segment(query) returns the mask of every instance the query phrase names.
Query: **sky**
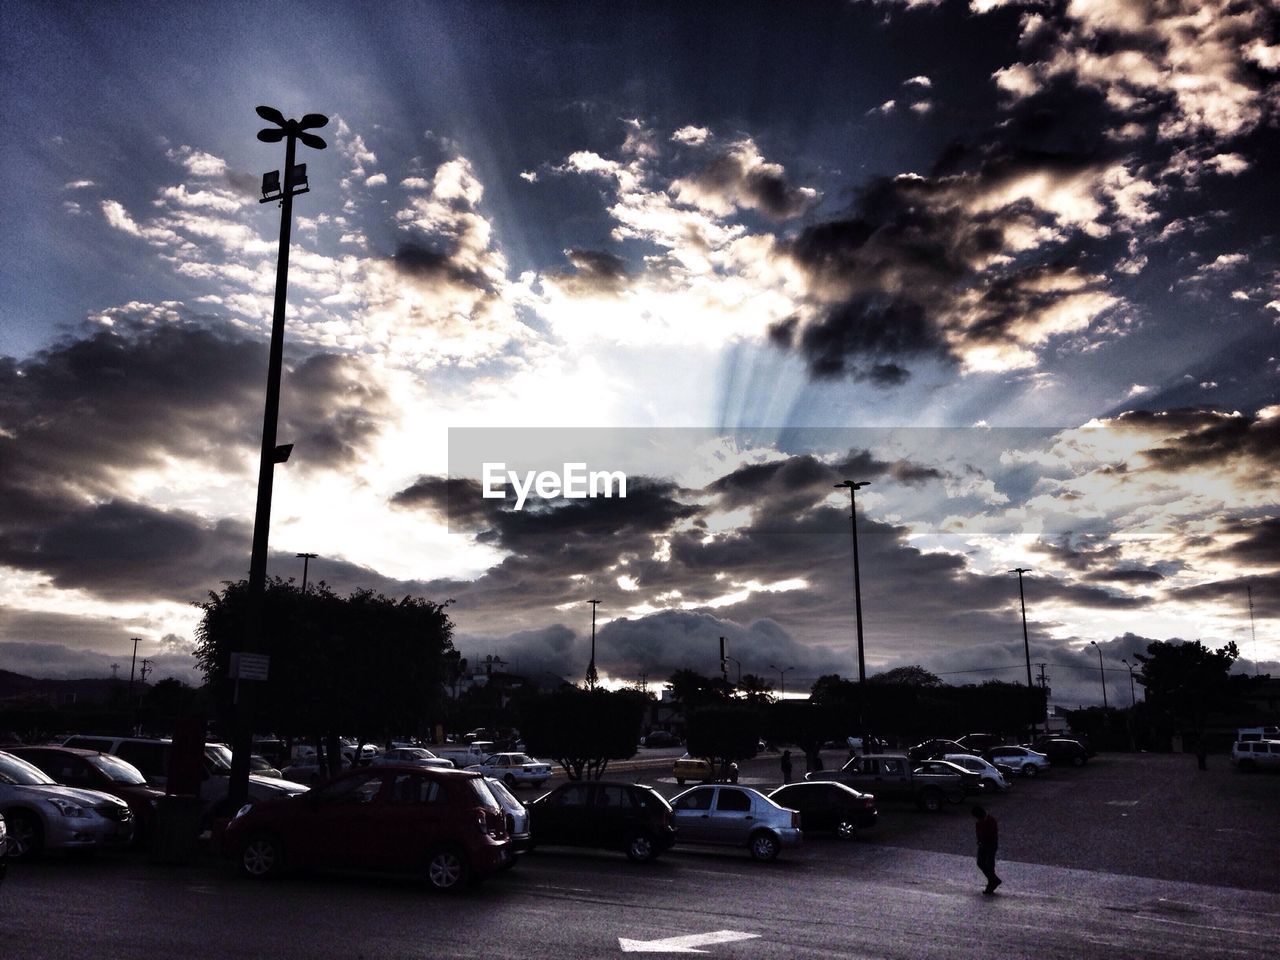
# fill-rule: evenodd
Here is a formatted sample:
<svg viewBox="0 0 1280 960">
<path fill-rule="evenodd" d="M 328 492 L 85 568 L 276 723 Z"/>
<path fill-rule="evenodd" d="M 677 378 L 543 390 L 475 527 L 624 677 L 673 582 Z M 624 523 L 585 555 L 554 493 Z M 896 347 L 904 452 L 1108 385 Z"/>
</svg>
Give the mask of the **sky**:
<svg viewBox="0 0 1280 960">
<path fill-rule="evenodd" d="M 718 673 L 721 636 L 737 670 L 803 690 L 822 674 L 858 675 L 848 479 L 860 481 L 855 528 L 867 673 L 918 663 L 954 683 L 1026 679 L 1017 569 L 1023 567 L 1029 654 L 1059 704 L 1129 703 L 1128 663 L 1154 639 L 1239 645 L 1241 670 L 1280 671 L 1280 281 L 1274 165 L 1280 109 L 1278 4 L 1212 0 L 858 0 L 805 3 L 0 3 L 0 160 L 7 185 L 0 282 L 0 669 L 55 678 L 128 670 L 133 638 L 160 676 L 199 680 L 191 656 L 202 599 L 248 572 L 280 220 L 279 204 L 258 202 L 261 175 L 284 164 L 281 146 L 257 141 L 257 105 L 327 116 L 324 151 L 298 147 L 311 191 L 295 199 L 279 438 L 294 454 L 276 470 L 268 574 L 301 581 L 304 551 L 312 582 L 450 601 L 457 646 L 473 664 L 494 656 L 518 672 L 584 676 L 596 610 L 596 667 L 606 682 L 658 685 L 678 667 Z M 569 463 L 626 475 L 626 497 L 484 496 L 483 464 L 554 473 Z"/>
</svg>

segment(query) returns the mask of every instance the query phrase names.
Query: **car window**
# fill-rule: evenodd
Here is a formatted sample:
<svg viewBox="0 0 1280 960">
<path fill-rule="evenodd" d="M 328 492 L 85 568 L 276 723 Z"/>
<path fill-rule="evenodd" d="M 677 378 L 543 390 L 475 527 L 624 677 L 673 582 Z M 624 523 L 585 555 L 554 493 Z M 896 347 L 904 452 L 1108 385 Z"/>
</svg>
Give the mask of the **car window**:
<svg viewBox="0 0 1280 960">
<path fill-rule="evenodd" d="M 71 737 L 62 745 L 71 747 L 101 751 L 109 751 L 113 742 L 109 739 L 85 737 Z"/>
<path fill-rule="evenodd" d="M 740 812 L 750 811 L 752 805 L 750 796 L 743 791 L 725 788 L 721 788 L 716 803 L 717 811 Z"/>
<path fill-rule="evenodd" d="M 115 783 L 130 785 L 142 785 L 146 783 L 145 778 L 138 769 L 127 761 L 109 754 L 101 754 L 86 759 L 89 763 Z"/>
<path fill-rule="evenodd" d="M 881 765 L 882 772 L 886 775 L 901 775 L 903 772 L 901 760 L 896 758 L 882 760 Z"/>
<path fill-rule="evenodd" d="M 399 805 L 413 805 L 443 802 L 443 792 L 438 782 L 418 774 L 403 773 L 394 776 L 388 795 L 388 803 Z"/>
<path fill-rule="evenodd" d="M 646 808 L 656 809 L 669 812 L 673 809 L 669 802 L 659 794 L 648 788 L 637 788 L 633 794 L 633 799 L 638 801 L 639 805 Z"/>
<path fill-rule="evenodd" d="M 710 810 L 713 794 L 713 790 L 700 788 L 689 792 L 676 800 L 672 807 L 676 810 Z"/>
<path fill-rule="evenodd" d="M 330 804 L 364 804 L 371 803 L 375 800 L 383 785 L 382 773 L 366 772 L 343 778 L 315 791 L 314 795 L 319 802 Z"/>
<path fill-rule="evenodd" d="M 598 786 L 596 792 L 596 805 L 611 808 L 629 808 L 633 807 L 630 791 L 621 786 L 610 785 L 612 786 Z"/>
<path fill-rule="evenodd" d="M 553 803 L 558 806 L 586 806 L 588 790 L 585 784 L 576 784 L 567 786 L 551 798 Z"/>
<path fill-rule="evenodd" d="M 43 771 L 29 763 L 11 755 L 0 753 L 0 782 L 18 785 L 50 785 L 56 782 Z"/>
</svg>

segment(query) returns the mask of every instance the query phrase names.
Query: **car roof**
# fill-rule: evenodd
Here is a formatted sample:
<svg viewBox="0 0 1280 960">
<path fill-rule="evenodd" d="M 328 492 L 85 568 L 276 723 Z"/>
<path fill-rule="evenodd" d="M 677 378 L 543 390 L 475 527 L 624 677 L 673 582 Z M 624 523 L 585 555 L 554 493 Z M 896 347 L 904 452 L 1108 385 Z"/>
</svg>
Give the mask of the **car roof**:
<svg viewBox="0 0 1280 960">
<path fill-rule="evenodd" d="M 85 757 L 106 755 L 116 759 L 113 755 L 105 754 L 101 751 L 75 747 L 66 747 L 58 745 L 22 745 L 5 748 L 10 752 L 18 756 L 25 752 L 40 750 L 62 753 Z"/>
</svg>

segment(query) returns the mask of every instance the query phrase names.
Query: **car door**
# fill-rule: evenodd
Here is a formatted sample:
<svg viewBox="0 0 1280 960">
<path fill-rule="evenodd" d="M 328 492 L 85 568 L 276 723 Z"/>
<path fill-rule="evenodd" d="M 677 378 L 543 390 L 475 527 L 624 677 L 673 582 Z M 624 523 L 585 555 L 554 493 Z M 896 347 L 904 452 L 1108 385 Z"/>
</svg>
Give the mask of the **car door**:
<svg viewBox="0 0 1280 960">
<path fill-rule="evenodd" d="M 558 788 L 541 801 L 529 806 L 532 838 L 536 843 L 553 844 L 588 845 L 585 821 L 590 795 L 589 785 L 584 783 L 571 783 Z"/>
<path fill-rule="evenodd" d="M 714 842 L 732 845 L 746 845 L 748 836 L 755 825 L 752 796 L 742 789 L 726 786 L 717 788 L 717 794 L 711 813 L 711 828 Z"/>
<path fill-rule="evenodd" d="M 712 806 L 716 788 L 711 786 L 695 787 L 677 798 L 673 805 L 675 826 L 677 831 L 677 840 L 683 842 L 703 843 L 714 842 L 714 829 L 711 819 Z"/>
<path fill-rule="evenodd" d="M 367 866 L 384 869 L 411 869 L 425 863 L 427 852 L 437 843 L 449 837 L 456 829 L 456 808 L 449 803 L 448 791 L 440 782 L 422 773 L 397 771 L 389 773 L 385 789 L 373 802 L 365 850 L 359 854 Z"/>
<path fill-rule="evenodd" d="M 317 865 L 341 867 L 367 865 L 374 857 L 372 851 L 377 849 L 379 828 L 377 800 L 383 789 L 386 773 L 375 768 L 363 768 L 301 796 L 291 808 L 292 816 L 282 820 L 281 829 L 285 834 L 286 850 L 294 860 Z"/>
</svg>

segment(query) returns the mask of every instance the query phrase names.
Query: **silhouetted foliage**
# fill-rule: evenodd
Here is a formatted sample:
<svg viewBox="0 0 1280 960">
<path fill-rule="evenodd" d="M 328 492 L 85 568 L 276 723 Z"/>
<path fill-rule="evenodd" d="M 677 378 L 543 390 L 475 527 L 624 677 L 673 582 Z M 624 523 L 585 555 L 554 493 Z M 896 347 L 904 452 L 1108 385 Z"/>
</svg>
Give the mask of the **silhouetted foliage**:
<svg viewBox="0 0 1280 960">
<path fill-rule="evenodd" d="M 520 727 L 529 753 L 554 759 L 572 780 L 601 779 L 610 760 L 625 760 L 635 755 L 643 717 L 642 699 L 630 692 L 569 688 L 525 701 L 522 706 Z"/>
<path fill-rule="evenodd" d="M 918 665 L 909 665 L 891 669 L 882 673 L 868 677 L 867 682 L 874 684 L 893 684 L 916 687 L 939 687 L 943 685 L 941 680 L 938 676 Z"/>
<path fill-rule="evenodd" d="M 704 706 L 691 712 L 688 721 L 686 745 L 689 755 L 710 759 L 720 768 L 722 776 L 726 774 L 729 763 L 754 757 L 758 749 L 758 743 L 763 724 L 757 711 L 745 705 Z"/>
<path fill-rule="evenodd" d="M 449 679 L 459 657 L 452 644 L 452 626 L 445 605 L 414 596 L 394 600 L 364 588 L 342 598 L 322 583 L 310 588 L 305 597 L 292 582 L 273 577 L 267 584 L 263 606 L 264 642 L 271 659 L 269 677 L 258 690 L 256 716 L 258 727 L 291 736 L 354 735 L 362 741 L 380 739 L 389 734 L 423 733 L 441 708 L 442 685 Z M 221 705 L 230 705 L 233 682 L 227 677 L 230 654 L 241 646 L 247 633 L 248 581 L 227 584 L 200 606 L 204 613 L 197 631 L 196 658 Z"/>
</svg>

